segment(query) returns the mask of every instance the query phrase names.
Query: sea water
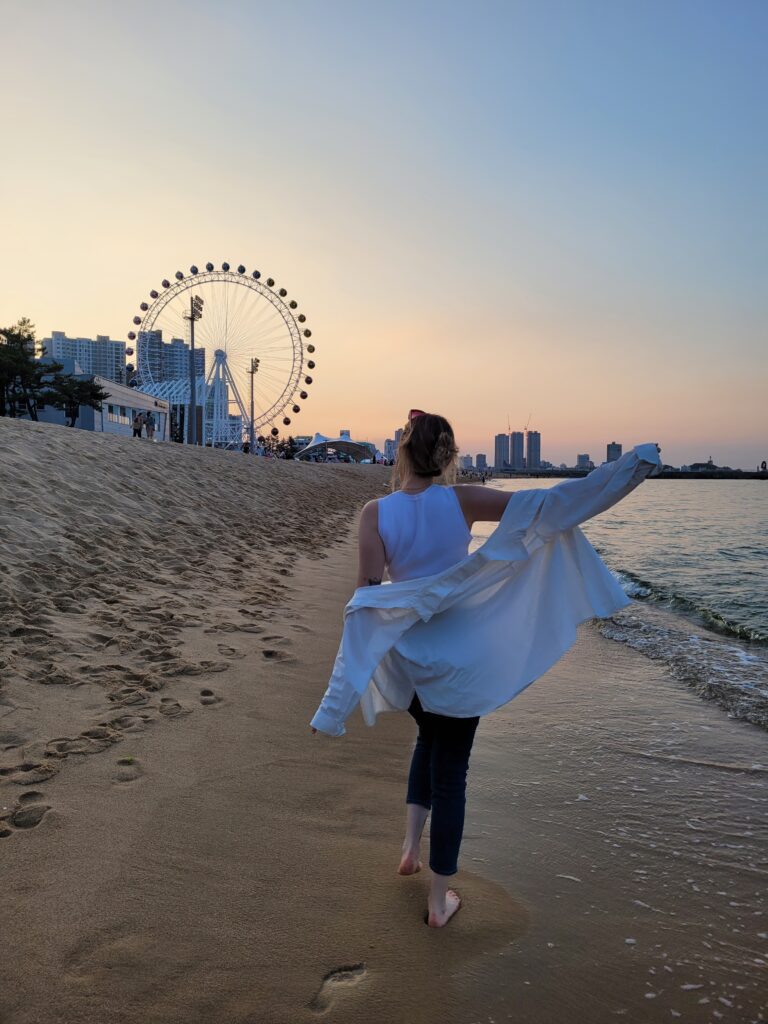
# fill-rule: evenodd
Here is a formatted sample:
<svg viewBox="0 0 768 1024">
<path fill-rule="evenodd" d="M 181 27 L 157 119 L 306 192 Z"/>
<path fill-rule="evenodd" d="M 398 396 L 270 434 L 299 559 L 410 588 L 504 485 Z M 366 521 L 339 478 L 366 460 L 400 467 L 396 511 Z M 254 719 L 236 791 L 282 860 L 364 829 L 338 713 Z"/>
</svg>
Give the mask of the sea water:
<svg viewBox="0 0 768 1024">
<path fill-rule="evenodd" d="M 608 619 L 597 620 L 603 636 L 626 644 L 665 664 L 672 676 L 719 703 L 732 715 L 768 727 L 768 482 L 760 480 L 672 480 L 649 478 L 615 506 L 581 525 L 583 531 L 632 600 L 632 604 Z M 557 486 L 558 480 L 503 479 L 485 485 L 511 491 Z M 495 524 L 477 523 L 473 529 L 473 551 L 491 534 Z"/>
</svg>

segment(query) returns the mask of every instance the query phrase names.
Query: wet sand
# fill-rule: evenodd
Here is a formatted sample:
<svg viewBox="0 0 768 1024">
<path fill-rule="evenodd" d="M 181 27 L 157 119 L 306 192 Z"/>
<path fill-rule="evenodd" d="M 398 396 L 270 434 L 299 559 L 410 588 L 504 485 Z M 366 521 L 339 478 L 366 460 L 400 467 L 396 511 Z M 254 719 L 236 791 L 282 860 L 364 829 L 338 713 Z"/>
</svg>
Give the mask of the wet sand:
<svg viewBox="0 0 768 1024">
<path fill-rule="evenodd" d="M 438 933 L 423 925 L 427 876 L 396 876 L 412 725 L 407 716 L 382 716 L 372 731 L 355 715 L 343 740 L 311 736 L 307 725 L 326 684 L 338 641 L 343 606 L 354 585 L 356 512 L 367 499 L 386 490 L 386 473 L 374 467 L 303 467 L 98 437 L 14 423 L 2 433 L 0 482 L 14 478 L 19 507 L 2 511 L 4 559 L 0 712 L 2 928 L 0 943 L 0 1020 L 5 1024 L 301 1023 L 555 1022 L 760 1020 L 764 940 L 766 754 L 764 734 L 696 698 L 646 658 L 583 627 L 574 651 L 515 702 L 482 722 L 473 759 L 460 888 L 466 904 L 449 927 Z M 191 541 L 171 525 L 184 516 L 168 492 L 180 471 L 200 529 Z M 103 480 L 103 500 L 80 516 L 93 472 Z M 99 525 L 110 515 L 120 520 L 103 544 Z M 45 457 L 32 447 L 34 429 L 45 431 Z M 127 514 L 140 498 L 145 517 Z"/>
</svg>

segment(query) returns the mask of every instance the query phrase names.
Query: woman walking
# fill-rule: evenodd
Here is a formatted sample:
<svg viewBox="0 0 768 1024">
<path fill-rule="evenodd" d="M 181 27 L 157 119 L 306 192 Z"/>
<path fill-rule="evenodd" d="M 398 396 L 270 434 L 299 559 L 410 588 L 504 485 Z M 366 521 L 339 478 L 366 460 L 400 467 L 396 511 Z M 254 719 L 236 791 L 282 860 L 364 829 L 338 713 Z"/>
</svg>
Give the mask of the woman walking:
<svg viewBox="0 0 768 1024">
<path fill-rule="evenodd" d="M 357 589 L 345 612 L 345 629 L 331 682 L 312 723 L 312 730 L 342 736 L 346 718 L 359 702 L 370 725 L 379 711 L 406 708 L 419 726 L 408 779 L 405 838 L 398 873 L 410 876 L 421 869 L 420 840 L 429 814 L 431 879 L 427 920 L 431 927 L 444 927 L 461 905 L 460 897 L 448 884 L 456 873 L 464 823 L 467 768 L 479 718 L 508 700 L 550 667 L 574 641 L 576 623 L 594 615 L 606 615 L 629 602 L 575 525 L 615 503 L 660 464 L 657 445 L 641 445 L 612 465 L 544 490 L 508 492 L 476 485 L 455 486 L 458 450 L 450 423 L 442 416 L 412 410 L 398 449 L 391 494 L 368 503 L 360 515 Z M 501 524 L 482 548 L 468 557 L 472 525 L 483 520 Z M 543 633 L 529 626 L 516 644 L 514 629 L 534 617 Z M 391 582 L 372 595 L 387 568 Z M 508 624 L 500 645 L 496 626 Z"/>
</svg>

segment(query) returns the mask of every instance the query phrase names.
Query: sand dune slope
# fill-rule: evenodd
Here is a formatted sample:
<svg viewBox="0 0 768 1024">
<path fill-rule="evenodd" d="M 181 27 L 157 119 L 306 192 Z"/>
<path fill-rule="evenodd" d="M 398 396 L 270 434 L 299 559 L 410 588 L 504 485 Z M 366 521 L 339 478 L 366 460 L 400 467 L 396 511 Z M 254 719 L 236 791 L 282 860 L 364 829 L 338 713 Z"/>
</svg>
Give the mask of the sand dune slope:
<svg viewBox="0 0 768 1024">
<path fill-rule="evenodd" d="M 209 682 L 229 668 L 235 650 L 226 640 L 234 633 L 261 631 L 285 590 L 298 553 L 319 559 L 348 530 L 350 511 L 385 490 L 389 471 L 375 466 L 324 466 L 270 460 L 208 449 L 197 450 L 0 418 L 0 679 L 0 779 L 25 785 L 42 783 L 60 770 L 70 755 L 101 751 L 154 716 L 178 717 L 187 709 L 168 690 L 174 680 Z M 207 631 L 211 642 L 193 654 L 183 642 L 182 630 L 196 625 Z M 267 646 L 263 656 L 279 659 L 282 653 Z"/>
</svg>

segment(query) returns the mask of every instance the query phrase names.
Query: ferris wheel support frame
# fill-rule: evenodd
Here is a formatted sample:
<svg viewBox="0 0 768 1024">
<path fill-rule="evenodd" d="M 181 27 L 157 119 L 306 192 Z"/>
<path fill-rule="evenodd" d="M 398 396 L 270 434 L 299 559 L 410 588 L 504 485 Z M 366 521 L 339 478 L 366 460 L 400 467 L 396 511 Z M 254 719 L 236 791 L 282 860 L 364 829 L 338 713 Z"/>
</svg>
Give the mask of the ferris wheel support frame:
<svg viewBox="0 0 768 1024">
<path fill-rule="evenodd" d="M 206 380 L 206 392 L 209 397 L 206 402 L 203 423 L 203 445 L 220 446 L 228 447 L 242 444 L 249 421 L 245 406 L 229 367 L 226 352 L 218 348 L 214 353 L 214 362 Z M 229 395 L 230 389 L 241 415 L 241 424 L 239 429 L 231 423 L 230 410 L 231 399 Z M 208 415 L 209 403 L 212 415 Z"/>
</svg>

